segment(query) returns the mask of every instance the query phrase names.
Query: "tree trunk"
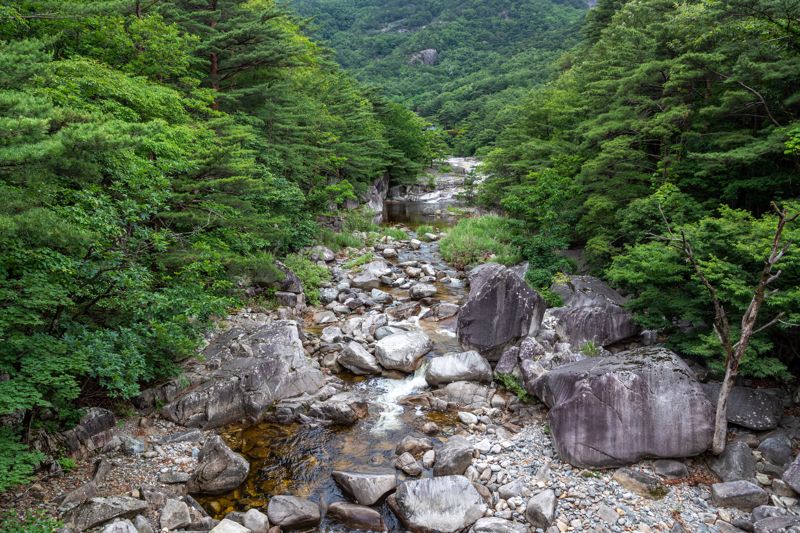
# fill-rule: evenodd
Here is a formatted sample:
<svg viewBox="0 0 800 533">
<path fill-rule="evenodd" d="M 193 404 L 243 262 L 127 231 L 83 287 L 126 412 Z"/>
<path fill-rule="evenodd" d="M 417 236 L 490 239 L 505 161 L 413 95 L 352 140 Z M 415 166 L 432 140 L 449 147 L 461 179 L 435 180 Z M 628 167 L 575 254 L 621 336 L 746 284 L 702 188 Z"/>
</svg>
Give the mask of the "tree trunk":
<svg viewBox="0 0 800 533">
<path fill-rule="evenodd" d="M 713 440 L 712 443 L 712 453 L 719 456 L 724 450 L 726 445 L 727 433 L 727 412 L 729 396 L 735 381 L 736 373 L 730 365 L 728 365 L 726 371 L 724 379 L 720 388 L 716 409 Z"/>
</svg>

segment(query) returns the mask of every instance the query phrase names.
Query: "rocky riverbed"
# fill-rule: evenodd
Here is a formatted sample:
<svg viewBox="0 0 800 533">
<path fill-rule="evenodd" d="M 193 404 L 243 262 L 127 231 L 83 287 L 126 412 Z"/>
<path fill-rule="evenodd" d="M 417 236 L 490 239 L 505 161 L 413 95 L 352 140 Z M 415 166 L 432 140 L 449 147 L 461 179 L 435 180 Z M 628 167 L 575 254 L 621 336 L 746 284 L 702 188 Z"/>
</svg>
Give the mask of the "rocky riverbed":
<svg viewBox="0 0 800 533">
<path fill-rule="evenodd" d="M 419 235 L 406 228 L 406 239 L 381 238 L 369 248 L 338 255 L 320 247 L 307 252 L 332 272 L 332 282 L 321 290 L 321 305 L 306 306 L 301 287 L 289 272 L 278 298 L 284 305 L 272 311 L 243 310 L 222 322 L 196 361 L 186 363 L 182 377 L 147 391 L 136 401 L 140 413 L 120 421 L 109 411 L 92 408 L 76 429 L 62 436 L 62 446 L 77 458 L 77 468 L 67 473 L 51 472 L 36 483 L 3 498 L 3 506 L 19 511 L 40 509 L 65 521 L 67 531 L 126 533 L 157 531 L 273 532 L 280 531 L 434 531 L 511 532 L 616 531 L 759 532 L 800 530 L 796 489 L 800 489 L 800 465 L 794 457 L 800 425 L 790 398 L 781 391 L 737 387 L 728 415 L 733 425 L 726 453 L 716 458 L 702 454 L 709 444 L 714 384 L 704 382 L 707 373 L 658 345 L 653 332 L 640 332 L 623 306 L 624 298 L 595 278 L 577 276 L 553 286 L 565 305 L 553 310 L 522 281 L 525 268 L 487 264 L 466 273 L 449 267 L 438 253 L 439 234 Z M 515 394 L 492 380 L 500 374 Z"/>
</svg>

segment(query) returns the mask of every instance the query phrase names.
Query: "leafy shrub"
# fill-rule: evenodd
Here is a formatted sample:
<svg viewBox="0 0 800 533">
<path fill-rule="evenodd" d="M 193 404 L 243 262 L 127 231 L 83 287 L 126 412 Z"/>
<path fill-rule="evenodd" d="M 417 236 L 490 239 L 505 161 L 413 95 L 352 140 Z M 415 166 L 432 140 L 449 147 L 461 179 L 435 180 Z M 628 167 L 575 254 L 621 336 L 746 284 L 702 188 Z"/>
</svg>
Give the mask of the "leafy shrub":
<svg viewBox="0 0 800 533">
<path fill-rule="evenodd" d="M 385 227 L 382 231 L 382 235 L 388 236 L 396 240 L 403 240 L 408 239 L 408 235 L 403 229 L 397 228 Z"/>
<path fill-rule="evenodd" d="M 336 252 L 344 248 L 358 248 L 364 245 L 363 241 L 355 236 L 351 233 L 344 233 L 336 232 L 326 229 L 320 232 L 318 242 Z"/>
<path fill-rule="evenodd" d="M 507 265 L 518 264 L 522 259 L 520 249 L 512 243 L 515 231 L 511 222 L 507 219 L 496 216 L 485 216 L 476 218 L 463 219 L 441 240 L 440 250 L 444 259 L 451 264 L 459 268 L 475 265 L 490 260 Z"/>
<path fill-rule="evenodd" d="M 347 211 L 344 217 L 342 228 L 344 233 L 363 232 L 380 232 L 380 227 L 374 223 L 375 214 L 371 210 L 364 208 L 360 208 Z"/>
<path fill-rule="evenodd" d="M 40 452 L 32 451 L 25 445 L 19 442 L 19 436 L 9 427 L 0 427 L 0 493 L 19 485 L 28 482 L 37 467 L 45 456 Z"/>
<path fill-rule="evenodd" d="M 507 390 L 515 395 L 518 399 L 524 403 L 531 403 L 535 402 L 535 398 L 528 393 L 523 386 L 519 379 L 511 374 L 501 373 L 494 373 L 494 380 L 501 385 Z"/>
<path fill-rule="evenodd" d="M 285 257 L 283 261 L 285 265 L 295 273 L 301 280 L 308 302 L 314 305 L 319 304 L 319 289 L 323 283 L 330 280 L 330 272 L 326 267 L 320 266 L 299 254 L 292 254 Z"/>
<path fill-rule="evenodd" d="M 433 226 L 429 225 L 421 225 L 417 227 L 416 232 L 418 236 L 423 236 L 428 233 L 432 233 L 431 234 L 435 233 L 435 229 Z"/>
<path fill-rule="evenodd" d="M 0 533 L 51 533 L 64 525 L 62 522 L 51 517 L 44 511 L 40 510 L 27 511 L 21 516 L 15 511 L 11 510 L 4 513 L 0 522 Z"/>
<path fill-rule="evenodd" d="M 75 469 L 78 463 L 73 458 L 64 456 L 58 459 L 58 463 L 61 468 L 63 472 L 67 473 Z"/>
<path fill-rule="evenodd" d="M 594 357 L 600 354 L 600 349 L 596 343 L 592 341 L 588 341 L 583 343 L 580 348 L 580 352 L 584 355 L 591 357 Z"/>
</svg>

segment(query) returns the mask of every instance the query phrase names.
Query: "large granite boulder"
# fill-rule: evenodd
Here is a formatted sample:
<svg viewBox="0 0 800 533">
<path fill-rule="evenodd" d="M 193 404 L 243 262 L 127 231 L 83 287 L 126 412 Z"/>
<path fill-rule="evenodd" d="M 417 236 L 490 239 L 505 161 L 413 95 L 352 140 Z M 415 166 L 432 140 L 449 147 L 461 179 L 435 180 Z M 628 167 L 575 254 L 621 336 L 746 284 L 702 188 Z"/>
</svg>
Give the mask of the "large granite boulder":
<svg viewBox="0 0 800 533">
<path fill-rule="evenodd" d="M 117 426 L 115 414 L 106 409 L 97 407 L 93 407 L 88 409 L 75 427 L 60 434 L 58 439 L 68 453 L 73 456 L 86 456 L 102 448 L 110 442 L 115 435 Z"/>
<path fill-rule="evenodd" d="M 552 285 L 551 290 L 561 296 L 564 306 L 548 311 L 555 322 L 555 328 L 560 337 L 576 348 L 588 342 L 592 342 L 598 346 L 607 346 L 638 334 L 641 329 L 635 324 L 632 314 L 623 307 L 625 300 L 621 295 L 597 278 L 589 276 L 573 276 Z"/>
<path fill-rule="evenodd" d="M 186 367 L 184 375 L 188 378 L 188 387 L 181 392 L 155 394 L 162 397 L 166 394 L 170 402 L 161 410 L 165 417 L 181 425 L 208 428 L 214 428 L 242 420 L 253 422 L 260 420 L 274 403 L 282 399 L 317 392 L 324 384 L 324 376 L 305 355 L 297 324 L 291 321 L 238 320 L 233 327 L 215 336 L 203 352 L 205 363 L 195 362 Z"/>
<path fill-rule="evenodd" d="M 476 350 L 490 361 L 497 361 L 506 347 L 528 335 L 535 335 L 539 330 L 546 306 L 545 302 L 537 292 L 530 288 L 524 280 L 512 270 L 498 264 L 488 263 L 472 270 L 469 277 L 470 289 L 467 301 L 459 313 L 457 327 L 458 339 L 463 347 Z"/>
<path fill-rule="evenodd" d="M 408 530 L 414 533 L 452 533 L 468 527 L 482 517 L 487 507 L 482 497 L 465 476 L 445 476 L 406 482 L 399 486 L 395 495 L 390 496 L 389 502 L 392 509 Z"/>
<path fill-rule="evenodd" d="M 187 484 L 187 490 L 191 493 L 196 493 L 213 495 L 227 492 L 236 488 L 244 482 L 249 472 L 249 462 L 242 456 L 232 451 L 224 442 L 220 436 L 214 435 L 207 440 L 198 457 L 198 464 L 192 476 Z"/>
<path fill-rule="evenodd" d="M 380 512 L 369 507 L 345 502 L 334 502 L 328 507 L 327 516 L 353 529 L 367 531 L 385 531 L 386 529 Z"/>
<path fill-rule="evenodd" d="M 476 350 L 460 353 L 449 353 L 432 359 L 426 371 L 425 378 L 430 385 L 437 385 L 460 381 L 492 382 L 492 370 L 490 364 Z"/>
<path fill-rule="evenodd" d="M 556 448 L 563 459 L 577 467 L 612 467 L 634 463 L 644 458 L 667 458 L 693 456 L 704 452 L 712 442 L 714 410 L 688 366 L 673 352 L 659 347 L 645 347 L 605 357 L 590 358 L 556 368 L 540 377 L 533 385 L 534 393 L 551 408 L 548 418 Z"/>
<path fill-rule="evenodd" d="M 451 437 L 440 449 L 436 451 L 433 472 L 435 476 L 463 475 L 472 462 L 474 447 L 466 438 L 456 435 Z"/>
<path fill-rule="evenodd" d="M 713 472 L 721 479 L 725 482 L 754 479 L 756 471 L 756 461 L 750 448 L 744 441 L 735 441 L 728 444 L 722 454 L 708 459 L 708 465 Z"/>
<path fill-rule="evenodd" d="M 343 350 L 337 361 L 340 365 L 357 375 L 379 374 L 381 369 L 375 357 L 361 344 L 354 341 L 350 341 Z"/>
<path fill-rule="evenodd" d="M 756 431 L 766 431 L 776 428 L 783 413 L 783 405 L 780 392 L 773 389 L 757 389 L 739 386 L 733 386 L 728 400 L 727 419 L 730 423 Z M 706 383 L 703 387 L 711 402 L 716 405 L 721 383 Z"/>
<path fill-rule="evenodd" d="M 381 366 L 387 369 L 400 371 L 409 373 L 415 370 L 420 359 L 432 349 L 433 344 L 430 338 L 422 331 L 406 331 L 386 336 L 375 344 L 375 356 Z"/>
</svg>

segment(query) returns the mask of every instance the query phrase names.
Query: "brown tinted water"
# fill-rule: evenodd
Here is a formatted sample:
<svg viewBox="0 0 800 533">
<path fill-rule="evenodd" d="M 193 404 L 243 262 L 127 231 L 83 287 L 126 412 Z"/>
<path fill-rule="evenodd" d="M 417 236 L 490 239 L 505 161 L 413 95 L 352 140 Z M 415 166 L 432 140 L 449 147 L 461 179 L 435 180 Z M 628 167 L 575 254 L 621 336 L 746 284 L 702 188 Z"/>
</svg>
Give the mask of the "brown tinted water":
<svg viewBox="0 0 800 533">
<path fill-rule="evenodd" d="M 376 471 L 394 472 L 395 447 L 404 436 L 411 434 L 421 435 L 421 426 L 430 420 L 439 425 L 445 434 L 452 433 L 457 424 L 456 413 L 429 411 L 402 401 L 407 397 L 427 390 L 422 366 L 415 375 L 397 379 L 383 377 L 359 378 L 340 375 L 350 386 L 366 392 L 369 400 L 369 415 L 352 427 L 337 427 L 311 423 L 293 424 L 263 423 L 248 427 L 229 427 L 222 435 L 232 449 L 244 455 L 251 463 L 250 475 L 242 486 L 228 494 L 200 499 L 201 503 L 218 519 L 233 511 L 245 511 L 253 507 L 265 511 L 271 495 L 289 494 L 304 497 L 319 503 L 323 509 L 333 501 L 347 500 L 330 475 L 335 470 Z M 456 318 L 440 321 L 419 320 L 418 324 L 432 339 L 434 347 L 428 357 L 461 350 L 455 334 Z M 425 243 L 419 251 L 403 251 L 397 261 L 417 260 L 428 262 L 440 269 L 446 269 L 438 253 L 438 245 Z M 438 300 L 460 304 L 464 301 L 466 291 L 462 284 L 437 283 Z M 384 502 L 378 506 L 389 531 L 400 531 L 399 524 Z M 324 518 L 317 531 L 344 532 L 353 531 Z M 396 297 L 406 296 L 408 291 L 396 291 Z M 428 470 L 422 476 L 431 476 Z"/>
</svg>

